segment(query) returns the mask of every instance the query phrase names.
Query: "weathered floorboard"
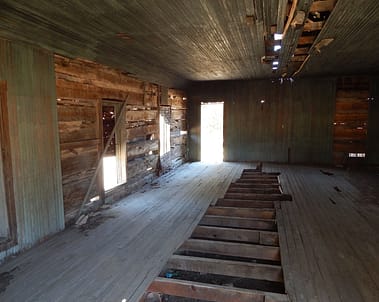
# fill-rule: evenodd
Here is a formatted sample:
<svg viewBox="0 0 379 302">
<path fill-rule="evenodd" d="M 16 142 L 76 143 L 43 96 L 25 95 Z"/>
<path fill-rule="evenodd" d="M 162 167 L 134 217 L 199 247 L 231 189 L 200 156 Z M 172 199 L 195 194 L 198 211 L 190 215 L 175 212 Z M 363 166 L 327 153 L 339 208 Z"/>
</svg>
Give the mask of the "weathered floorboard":
<svg viewBox="0 0 379 302">
<path fill-rule="evenodd" d="M 177 255 L 173 255 L 169 260 L 165 266 L 169 269 L 182 270 L 196 272 L 229 276 L 245 278 L 250 278 L 269 281 L 283 282 L 282 270 L 280 266 L 236 261 L 224 260 L 208 258 L 196 257 Z"/>
<path fill-rule="evenodd" d="M 11 271 L 12 279 L 10 284 L 0 295 L 0 301 L 23 301 L 27 302 L 42 301 L 122 301 L 135 302 L 159 273 L 176 248 L 190 235 L 211 202 L 224 195 L 227 185 L 238 178 L 243 168 L 254 167 L 250 164 L 225 163 L 218 165 L 208 165 L 193 162 L 161 177 L 154 189 L 141 191 L 126 198 L 116 207 L 103 212 L 103 217 L 109 216 L 108 220 L 96 228 L 85 232 L 69 229 L 8 261 L 0 267 L 0 273 Z M 377 231 L 379 208 L 376 202 L 379 198 L 378 192 L 367 187 L 363 178 L 361 191 L 345 177 L 346 172 L 341 170 L 331 170 L 332 176 L 322 174 L 319 167 L 289 166 L 265 164 L 265 171 L 281 171 L 280 180 L 285 192 L 293 195 L 293 202 L 275 202 L 280 233 L 280 251 L 286 290 L 292 302 L 342 302 L 349 301 L 360 302 L 377 301 L 379 294 L 379 261 L 377 255 L 379 244 Z M 218 288 L 207 293 L 221 301 L 262 301 L 262 292 L 241 290 L 226 286 L 225 290 L 241 292 L 245 294 L 228 294 Z M 186 283 L 185 287 L 190 292 L 199 293 L 203 284 Z M 372 195 L 374 202 L 368 202 L 367 195 Z M 356 171 L 351 171 L 348 175 L 355 175 Z M 164 282 L 176 282 L 165 278 Z M 267 296 L 265 302 L 273 300 Z M 167 288 L 165 284 L 158 288 Z M 335 190 L 336 185 L 341 192 Z M 247 200 L 243 202 L 258 202 Z"/>
<path fill-rule="evenodd" d="M 178 252 L 189 251 L 193 252 L 208 253 L 230 256 L 267 260 L 280 261 L 280 255 L 278 247 L 249 244 L 238 243 L 218 241 L 205 240 L 201 239 L 188 239 L 179 247 Z"/>
<path fill-rule="evenodd" d="M 245 229 L 235 228 L 229 228 L 208 226 L 198 225 L 195 229 L 191 236 L 192 238 L 207 239 L 219 240 L 241 242 L 253 243 L 267 245 L 278 246 L 279 241 L 277 232 L 262 231 Z"/>
</svg>

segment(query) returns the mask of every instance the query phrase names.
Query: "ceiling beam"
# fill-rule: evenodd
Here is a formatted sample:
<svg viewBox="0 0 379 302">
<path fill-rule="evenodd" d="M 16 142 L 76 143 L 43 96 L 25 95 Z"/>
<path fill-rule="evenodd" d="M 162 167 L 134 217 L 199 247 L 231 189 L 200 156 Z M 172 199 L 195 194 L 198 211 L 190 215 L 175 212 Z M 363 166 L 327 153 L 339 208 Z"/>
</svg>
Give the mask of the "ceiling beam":
<svg viewBox="0 0 379 302">
<path fill-rule="evenodd" d="M 314 1 L 311 6 L 310 11 L 311 13 L 318 12 L 323 12 L 332 11 L 335 5 L 336 0 L 327 0 L 323 1 Z"/>
<path fill-rule="evenodd" d="M 311 21 L 308 19 L 306 23 L 304 25 L 303 31 L 308 32 L 313 31 L 317 31 L 321 30 L 324 24 L 324 22 L 322 21 L 315 22 Z"/>
</svg>

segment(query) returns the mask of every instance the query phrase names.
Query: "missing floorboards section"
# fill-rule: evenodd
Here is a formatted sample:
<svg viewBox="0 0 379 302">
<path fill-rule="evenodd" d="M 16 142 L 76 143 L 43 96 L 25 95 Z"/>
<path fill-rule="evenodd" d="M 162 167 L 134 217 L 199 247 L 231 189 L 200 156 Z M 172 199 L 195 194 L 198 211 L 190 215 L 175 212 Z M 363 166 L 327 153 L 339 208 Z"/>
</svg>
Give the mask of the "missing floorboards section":
<svg viewBox="0 0 379 302">
<path fill-rule="evenodd" d="M 268 173 L 262 172 L 262 166 L 258 164 L 257 169 L 246 169 L 242 171 L 241 177 L 230 185 L 223 198 L 218 199 L 214 205 L 210 206 L 189 239 L 184 242 L 169 259 L 161 273 L 151 284 L 141 302 L 203 302 L 207 301 L 226 302 L 236 301 L 243 302 L 282 302 L 289 301 L 285 291 L 280 255 L 279 238 L 275 207 L 283 201 L 292 200 L 291 195 L 283 194 L 278 177 L 280 173 Z"/>
</svg>

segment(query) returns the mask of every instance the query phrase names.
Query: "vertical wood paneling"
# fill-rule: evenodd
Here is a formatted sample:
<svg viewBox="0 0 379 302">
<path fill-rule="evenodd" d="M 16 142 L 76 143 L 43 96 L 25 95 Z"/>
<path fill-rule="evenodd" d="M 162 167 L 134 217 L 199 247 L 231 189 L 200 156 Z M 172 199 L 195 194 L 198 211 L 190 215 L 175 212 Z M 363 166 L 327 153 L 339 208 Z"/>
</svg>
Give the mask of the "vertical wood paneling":
<svg viewBox="0 0 379 302">
<path fill-rule="evenodd" d="M 200 126 L 199 111 L 200 102 L 206 100 L 224 101 L 225 106 L 224 121 L 224 159 L 228 161 L 243 161 L 258 160 L 278 162 L 288 162 L 331 163 L 332 153 L 332 130 L 335 83 L 332 79 L 312 79 L 297 80 L 293 83 L 267 80 L 247 81 L 209 82 L 198 83 L 193 86 L 190 93 L 193 101 L 190 112 L 190 137 L 191 159 L 200 160 L 200 147 L 196 137 Z"/>
<path fill-rule="evenodd" d="M 27 247 L 48 235 L 64 228 L 61 179 L 55 94 L 55 84 L 53 59 L 51 54 L 23 44 L 18 44 L 0 40 L 0 79 L 6 80 L 8 84 L 8 103 L 10 136 L 17 221 L 19 248 Z"/>
</svg>

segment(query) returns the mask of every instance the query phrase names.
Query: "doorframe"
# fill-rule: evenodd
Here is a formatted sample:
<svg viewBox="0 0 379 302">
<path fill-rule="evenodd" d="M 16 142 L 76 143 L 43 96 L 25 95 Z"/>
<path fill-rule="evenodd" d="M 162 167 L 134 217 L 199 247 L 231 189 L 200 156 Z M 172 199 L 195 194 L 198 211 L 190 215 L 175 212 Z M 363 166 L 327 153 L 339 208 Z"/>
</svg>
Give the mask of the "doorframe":
<svg viewBox="0 0 379 302">
<path fill-rule="evenodd" d="M 1 158 L 3 165 L 3 171 L 0 171 L 3 175 L 4 183 L 4 187 L 6 202 L 8 220 L 9 230 L 9 235 L 7 241 L 0 242 L 0 251 L 6 250 L 14 246 L 18 243 L 17 236 L 17 223 L 15 201 L 13 180 L 13 176 L 11 151 L 9 129 L 9 123 L 7 101 L 7 82 L 3 80 L 0 80 L 0 130 L 1 152 Z"/>
<path fill-rule="evenodd" d="M 211 106 L 222 105 L 222 114 L 221 119 L 222 117 L 222 123 L 221 127 L 222 127 L 221 131 L 222 141 L 221 149 L 222 155 L 221 162 L 224 162 L 225 150 L 224 151 L 225 143 L 225 102 L 222 100 L 204 100 L 200 102 L 200 161 L 204 161 L 203 154 L 203 150 L 204 146 L 203 145 L 203 133 L 204 125 L 202 124 L 203 118 L 203 110 L 204 106 Z"/>
<path fill-rule="evenodd" d="M 103 174 L 102 181 L 102 191 L 106 192 L 111 191 L 119 186 L 123 185 L 127 183 L 127 155 L 126 138 L 126 134 L 125 127 L 121 127 L 115 131 L 115 137 L 116 168 L 117 178 L 117 185 L 114 187 L 105 191 L 104 186 Z M 125 116 L 120 116 L 120 112 L 122 105 L 120 101 L 109 99 L 102 99 L 100 108 L 101 118 L 103 114 L 103 106 L 114 106 L 116 115 L 115 122 L 120 118 L 126 120 Z M 102 150 L 104 149 L 103 124 L 101 121 L 101 142 Z M 101 170 L 102 175 L 105 168 L 103 166 Z"/>
</svg>

